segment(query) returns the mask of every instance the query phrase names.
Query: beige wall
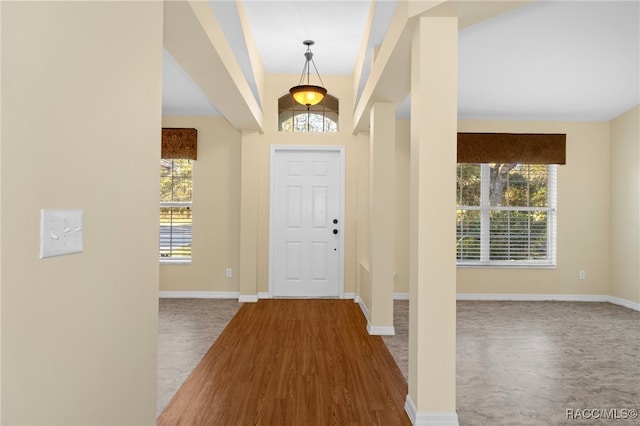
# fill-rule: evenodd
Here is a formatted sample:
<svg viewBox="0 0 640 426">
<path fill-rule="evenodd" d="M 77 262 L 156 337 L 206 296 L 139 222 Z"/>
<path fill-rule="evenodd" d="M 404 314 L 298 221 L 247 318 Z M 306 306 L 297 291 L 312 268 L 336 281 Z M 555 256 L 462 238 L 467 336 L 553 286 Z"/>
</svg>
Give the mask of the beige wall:
<svg viewBox="0 0 640 426">
<path fill-rule="evenodd" d="M 163 127 L 194 127 L 198 129 L 198 158 L 194 167 L 193 223 L 193 257 L 191 265 L 163 264 L 160 268 L 160 291 L 239 291 L 238 270 L 239 265 L 241 133 L 233 128 L 225 119 L 217 117 L 163 117 Z M 264 103 L 265 121 L 264 133 L 259 135 L 258 167 L 253 172 L 258 183 L 258 235 L 257 292 L 267 293 L 269 280 L 269 219 L 270 149 L 272 145 L 327 146 L 345 146 L 345 257 L 344 292 L 355 292 L 356 282 L 356 180 L 358 156 L 357 149 L 357 137 L 351 134 L 352 126 L 350 110 L 352 102 L 350 78 L 342 77 L 322 76 L 330 94 L 339 98 L 341 111 L 338 133 L 285 133 L 277 131 L 277 99 L 296 83 L 299 76 L 285 75 L 265 75 L 265 99 L 270 100 Z M 227 267 L 233 268 L 234 275 L 231 279 L 224 276 Z"/>
<path fill-rule="evenodd" d="M 396 139 L 395 143 L 396 153 L 395 160 L 396 164 L 395 171 L 396 181 L 395 185 L 396 191 L 395 196 L 396 204 L 395 215 L 396 219 L 395 224 L 395 251 L 396 273 L 394 284 L 394 293 L 409 293 L 409 214 L 410 142 L 410 120 L 402 119 L 398 119 L 396 125 Z"/>
<path fill-rule="evenodd" d="M 609 123 L 524 122 L 514 121 L 493 122 L 489 121 L 461 121 L 459 125 L 459 131 L 466 132 L 557 133 L 567 133 L 567 164 L 558 167 L 557 218 L 557 269 L 534 269 L 458 268 L 457 293 L 558 294 L 582 294 L 607 295 L 609 290 L 609 190 Z M 580 270 L 586 270 L 586 280 L 579 280 L 578 274 Z"/>
<path fill-rule="evenodd" d="M 356 287 L 355 292 L 367 307 L 371 306 L 371 283 L 369 273 L 369 206 L 369 194 L 370 136 L 368 132 L 359 134 L 357 140 L 357 181 L 356 204 L 357 202 L 356 227 L 357 238 L 356 245 Z"/>
<path fill-rule="evenodd" d="M 558 168 L 558 204 L 557 269 L 457 268 L 457 293 L 552 294 L 580 294 L 609 295 L 609 212 L 609 123 L 520 122 L 516 121 L 461 121 L 458 126 L 460 131 L 473 132 L 502 132 L 525 133 L 530 132 L 567 133 L 567 164 Z M 404 217 L 408 208 L 408 186 L 404 182 L 402 171 L 408 169 L 408 153 L 404 154 L 409 138 L 407 120 L 399 120 L 397 127 L 398 139 L 396 143 L 397 198 L 396 262 L 398 273 L 396 280 L 396 292 L 407 292 L 404 278 L 408 272 L 408 265 L 403 264 L 403 259 L 409 259 L 408 246 L 400 237 L 408 231 L 408 224 Z M 586 270 L 586 280 L 578 280 L 579 270 Z"/>
<path fill-rule="evenodd" d="M 259 198 L 258 237 L 258 292 L 268 293 L 269 271 L 269 223 L 270 149 L 272 145 L 337 146 L 345 146 L 345 224 L 344 263 L 345 267 L 344 280 L 344 292 L 355 292 L 356 268 L 356 226 L 357 146 L 357 137 L 351 134 L 353 126 L 351 110 L 353 103 L 351 78 L 323 75 L 322 79 L 330 94 L 338 98 L 340 102 L 339 133 L 309 133 L 279 132 L 277 118 L 277 99 L 284 94 L 299 80 L 299 76 L 289 75 L 265 75 L 264 131 L 260 136 L 259 157 L 259 166 L 257 172 Z"/>
<path fill-rule="evenodd" d="M 613 157 L 633 158 L 633 110 L 612 123 L 610 136 L 608 123 L 488 121 L 463 121 L 459 123 L 459 131 L 498 132 L 554 132 L 567 133 L 567 164 L 558 168 L 558 266 L 554 269 L 458 268 L 457 281 L 458 293 L 558 294 L 609 295 L 609 204 L 609 181 L 610 169 L 614 180 L 616 168 L 609 167 L 609 139 L 615 140 L 619 149 L 612 149 Z M 164 125 L 194 127 L 199 129 L 199 158 L 196 164 L 194 198 L 194 259 L 192 265 L 166 265 L 161 267 L 161 290 L 194 291 L 238 291 L 237 277 L 239 225 L 239 135 L 224 119 L 196 117 L 164 117 Z M 345 145 L 347 158 L 347 212 L 345 258 L 345 291 L 357 293 L 369 307 L 370 288 L 355 288 L 362 283 L 359 266 L 361 262 L 368 264 L 366 228 L 368 213 L 368 133 L 356 137 L 347 132 L 332 135 L 310 134 L 289 134 L 277 132 L 277 123 L 272 110 L 267 116 L 265 135 L 260 135 L 260 166 L 256 173 L 259 182 L 260 198 L 258 276 L 258 292 L 268 292 L 268 256 L 269 148 L 270 144 L 295 145 Z M 408 293 L 408 208 L 409 120 L 398 120 L 396 127 L 396 230 L 395 234 L 396 274 L 394 292 Z M 616 284 L 630 281 L 621 278 L 612 280 L 611 295 L 635 301 L 633 282 L 625 287 Z M 291 79 L 283 76 L 269 76 L 267 87 L 272 87 L 269 96 L 274 99 L 288 88 Z M 234 278 L 224 278 L 224 270 L 227 266 L 234 268 Z M 637 211 L 627 207 L 611 210 L 614 214 Z M 198 238 L 201 228 L 216 238 Z M 586 270 L 586 280 L 578 280 L 579 270 Z M 264 109 L 275 110 L 275 101 Z M 619 247 L 612 241 L 612 251 Z"/>
<path fill-rule="evenodd" d="M 611 280 L 610 295 L 640 304 L 640 140 L 640 107 L 636 106 L 611 122 L 611 192 L 610 197 L 611 219 Z"/>
<path fill-rule="evenodd" d="M 2 2 L 2 125 L 1 167 L 2 393 L 2 424 L 74 425 L 101 424 L 155 424 L 158 290 L 157 240 L 158 168 L 161 119 L 162 2 L 41 2 Z M 84 253 L 39 260 L 39 227 L 41 209 L 84 209 Z"/>
<path fill-rule="evenodd" d="M 240 159 L 241 133 L 236 130 L 222 117 L 162 117 L 163 127 L 192 127 L 198 129 L 198 157 L 194 163 L 193 178 L 193 221 L 192 260 L 191 264 L 160 264 L 160 291 L 238 291 L 240 224 Z M 226 268 L 232 268 L 233 273 L 231 278 L 226 278 Z"/>
<path fill-rule="evenodd" d="M 396 123 L 395 158 L 395 213 L 394 251 L 395 265 L 394 293 L 408 294 L 409 290 L 409 181 L 410 131 L 410 121 L 405 119 L 398 119 Z M 358 224 L 357 249 L 357 264 L 362 263 L 369 268 L 368 239 L 368 231 L 369 204 L 368 200 L 369 192 L 369 133 L 362 133 L 358 140 L 357 180 L 357 202 L 358 206 L 357 219 Z M 370 308 L 370 287 L 361 287 L 357 293 L 366 305 Z M 358 275 L 357 282 L 370 284 L 367 279 L 363 281 Z"/>
<path fill-rule="evenodd" d="M 396 123 L 395 158 L 395 213 L 394 251 L 395 263 L 394 293 L 409 293 L 409 182 L 410 120 L 398 119 Z M 357 161 L 357 203 L 358 207 L 357 216 L 357 254 L 357 264 L 363 263 L 368 269 L 369 265 L 368 243 L 369 191 L 369 133 L 362 133 L 358 138 Z M 359 288 L 357 293 L 363 300 L 367 306 L 371 306 L 369 301 L 371 288 Z M 357 283 L 363 282 L 358 275 Z M 368 280 L 363 281 L 369 284 Z"/>
</svg>

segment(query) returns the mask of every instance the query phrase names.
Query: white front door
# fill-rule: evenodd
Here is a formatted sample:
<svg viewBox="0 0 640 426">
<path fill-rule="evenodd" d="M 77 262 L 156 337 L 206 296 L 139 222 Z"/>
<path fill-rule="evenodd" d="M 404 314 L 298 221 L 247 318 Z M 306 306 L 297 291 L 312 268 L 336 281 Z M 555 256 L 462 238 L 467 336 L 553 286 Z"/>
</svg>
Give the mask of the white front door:
<svg viewBox="0 0 640 426">
<path fill-rule="evenodd" d="M 342 217 L 341 201 L 342 197 L 342 162 L 340 150 L 274 149 L 272 157 L 271 210 L 271 290 L 274 297 L 332 297 L 341 295 Z"/>
</svg>

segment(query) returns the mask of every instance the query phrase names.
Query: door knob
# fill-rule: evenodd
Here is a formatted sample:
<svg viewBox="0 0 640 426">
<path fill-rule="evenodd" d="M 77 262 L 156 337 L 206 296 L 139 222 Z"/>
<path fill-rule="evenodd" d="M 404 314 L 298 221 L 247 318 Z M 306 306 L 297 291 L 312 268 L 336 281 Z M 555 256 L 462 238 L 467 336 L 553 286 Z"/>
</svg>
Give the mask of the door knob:
<svg viewBox="0 0 640 426">
<path fill-rule="evenodd" d="M 333 229 L 333 231 L 332 231 L 334 235 L 337 234 L 338 234 L 338 230 L 337 229 Z"/>
</svg>

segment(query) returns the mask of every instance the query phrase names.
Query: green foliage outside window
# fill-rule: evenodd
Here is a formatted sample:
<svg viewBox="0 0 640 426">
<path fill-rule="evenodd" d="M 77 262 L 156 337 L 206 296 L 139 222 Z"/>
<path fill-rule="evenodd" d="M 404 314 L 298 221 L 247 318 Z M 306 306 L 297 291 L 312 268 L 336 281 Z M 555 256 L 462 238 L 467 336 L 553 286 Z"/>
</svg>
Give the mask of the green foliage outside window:
<svg viewBox="0 0 640 426">
<path fill-rule="evenodd" d="M 285 120 L 281 124 L 281 130 L 288 132 L 337 132 L 337 123 L 329 118 L 317 113 L 309 112 L 301 112 Z"/>
<path fill-rule="evenodd" d="M 193 161 L 185 159 L 162 159 L 160 165 L 161 184 L 160 211 L 160 259 L 188 260 L 191 256 L 192 222 L 191 200 L 192 202 Z"/>
<path fill-rule="evenodd" d="M 330 94 L 325 95 L 322 101 L 318 104 L 310 106 L 301 105 L 295 101 L 291 95 L 288 93 L 278 98 L 278 130 L 285 132 L 338 132 L 339 110 L 339 100 Z"/>
<path fill-rule="evenodd" d="M 162 159 L 160 164 L 161 182 L 161 202 L 191 202 L 192 198 L 192 176 L 193 164 L 192 160 L 182 159 Z"/>
<path fill-rule="evenodd" d="M 457 165 L 457 193 L 456 242 L 458 263 L 482 263 L 553 263 L 551 250 L 552 238 L 552 218 L 554 201 L 550 200 L 548 190 L 550 181 L 549 166 L 512 163 L 500 164 L 464 164 Z"/>
</svg>

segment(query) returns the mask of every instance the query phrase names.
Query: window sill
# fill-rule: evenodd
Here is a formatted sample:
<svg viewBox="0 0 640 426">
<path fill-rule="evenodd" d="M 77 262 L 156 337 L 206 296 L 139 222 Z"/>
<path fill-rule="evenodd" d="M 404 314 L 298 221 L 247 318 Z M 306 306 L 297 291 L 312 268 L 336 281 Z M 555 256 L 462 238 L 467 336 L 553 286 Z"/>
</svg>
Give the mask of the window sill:
<svg viewBox="0 0 640 426">
<path fill-rule="evenodd" d="M 186 265 L 191 264 L 192 260 L 190 259 L 159 259 L 159 263 L 162 265 L 168 265 L 172 264 L 181 265 Z"/>
<path fill-rule="evenodd" d="M 556 269 L 558 265 L 552 264 L 498 264 L 476 263 L 466 263 L 464 264 L 456 264 L 457 268 L 468 269 L 466 268 L 474 269 L 472 268 L 479 269 Z"/>
</svg>

